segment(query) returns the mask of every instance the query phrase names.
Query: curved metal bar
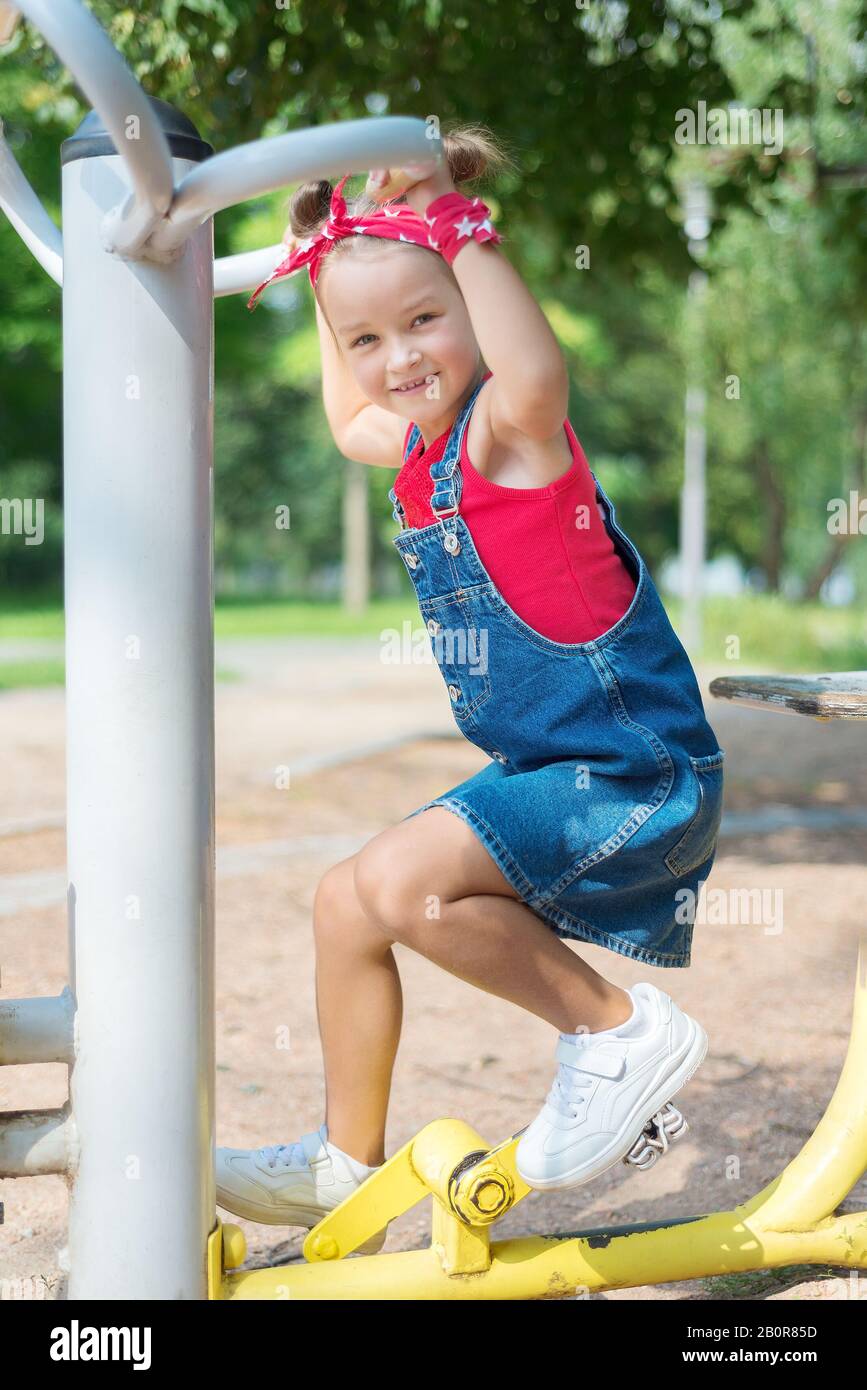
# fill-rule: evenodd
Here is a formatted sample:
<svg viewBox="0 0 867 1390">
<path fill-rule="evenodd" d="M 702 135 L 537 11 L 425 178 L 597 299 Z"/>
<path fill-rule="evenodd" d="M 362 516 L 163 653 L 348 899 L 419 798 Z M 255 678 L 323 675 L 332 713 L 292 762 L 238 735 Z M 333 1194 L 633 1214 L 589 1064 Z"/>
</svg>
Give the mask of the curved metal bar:
<svg viewBox="0 0 867 1390">
<path fill-rule="evenodd" d="M 172 164 L 168 145 L 145 93 L 94 17 L 78 0 L 14 0 L 19 10 L 38 28 L 101 117 L 125 167 L 132 189 L 126 200 L 106 216 L 102 228 L 103 247 L 110 253 L 127 258 L 136 258 L 149 235 L 171 206 L 174 190 Z"/>
<path fill-rule="evenodd" d="M 243 144 L 206 160 L 189 171 L 180 183 L 172 208 L 151 237 L 146 248 L 158 256 L 181 247 L 194 228 L 221 209 L 306 179 L 342 176 L 345 172 L 443 158 L 442 140 L 429 138 L 424 120 L 415 117 L 393 116 L 361 119 L 312 128 Z"/>
<path fill-rule="evenodd" d="M 58 285 L 63 285 L 63 246 L 61 233 L 49 215 L 18 164 L 4 137 L 2 120 L 0 120 L 0 207 L 19 236 L 38 262 Z"/>
<path fill-rule="evenodd" d="M 120 205 L 106 215 L 101 228 L 103 249 L 124 258 L 171 262 L 178 257 L 191 233 L 218 210 L 308 178 L 335 177 L 357 169 L 443 159 L 442 143 L 420 118 L 394 116 L 342 122 L 247 143 L 211 158 L 189 172 L 175 191 L 170 150 L 145 94 L 93 16 L 76 0 L 16 0 L 17 7 L 41 32 L 99 113 L 125 168 L 133 189 Z M 34 255 L 59 284 L 63 274 L 54 257 L 60 254 L 59 235 L 6 147 L 2 152 L 1 188 L 6 190 L 5 210 Z M 215 263 L 215 294 L 227 294 L 254 287 L 276 264 L 270 247 L 243 259 L 226 258 L 226 266 Z"/>
<path fill-rule="evenodd" d="M 214 297 L 217 298 L 236 293 L 251 291 L 266 278 L 287 255 L 287 248 L 282 242 L 258 250 L 222 257 L 214 260 Z"/>
</svg>

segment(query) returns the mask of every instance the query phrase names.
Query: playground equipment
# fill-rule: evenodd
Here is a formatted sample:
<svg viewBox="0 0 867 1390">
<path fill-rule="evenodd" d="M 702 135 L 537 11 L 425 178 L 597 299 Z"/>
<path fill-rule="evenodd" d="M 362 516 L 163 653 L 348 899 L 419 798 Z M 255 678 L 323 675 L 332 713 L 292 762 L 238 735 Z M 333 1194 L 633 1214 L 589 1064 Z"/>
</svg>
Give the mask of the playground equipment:
<svg viewBox="0 0 867 1390">
<path fill-rule="evenodd" d="M 0 134 L 0 205 L 42 267 L 63 287 L 68 899 L 72 979 L 58 997 L 0 1003 L 0 1063 L 66 1062 L 70 1067 L 70 1100 L 60 1109 L 0 1115 L 0 1177 L 63 1173 L 70 1188 L 70 1299 L 517 1299 L 546 1297 L 809 1261 L 867 1268 L 867 1213 L 832 1215 L 867 1164 L 864 1058 L 867 1047 L 867 942 L 861 941 L 851 1044 L 837 1088 L 814 1136 L 777 1179 L 734 1211 L 491 1243 L 491 1227 L 529 1191 L 514 1168 L 518 1134 L 493 1148 L 464 1122 L 441 1118 L 425 1128 L 304 1240 L 305 1264 L 245 1273 L 243 1233 L 216 1218 L 214 1182 L 214 1051 L 213 912 L 214 846 L 212 450 L 213 296 L 250 291 L 286 254 L 283 245 L 213 261 L 212 215 L 220 209 L 306 178 L 442 158 L 423 121 L 392 116 L 296 132 L 215 154 L 183 114 L 145 95 L 81 0 L 0 0 L 0 43 L 12 39 L 21 13 L 39 27 L 95 108 L 61 147 L 63 236 L 48 217 Z M 343 1259 L 404 1210 L 433 1194 L 433 1240 L 427 1250 Z M 686 1126 L 672 1105 L 647 1125 L 628 1160 L 649 1167 Z M 853 682 L 845 709 L 815 715 L 857 717 L 867 713 L 867 681 Z M 711 693 L 735 697 L 725 682 L 714 682 Z M 761 685 L 745 677 L 736 698 Z"/>
<path fill-rule="evenodd" d="M 209 1241 L 209 1293 L 212 1298 L 235 1299 L 535 1299 L 799 1264 L 825 1264 L 867 1269 L 867 1212 L 835 1213 L 867 1168 L 867 932 L 859 936 L 852 1028 L 846 1058 L 835 1090 L 814 1133 L 781 1173 L 750 1199 L 732 1209 L 679 1218 L 491 1242 L 490 1227 L 529 1192 L 514 1167 L 518 1133 L 494 1149 L 462 1121 L 440 1120 L 428 1125 L 307 1236 L 302 1250 L 307 1264 L 243 1272 L 244 1236 L 237 1226 L 220 1225 Z M 768 710 L 789 712 L 819 719 L 867 718 L 867 671 L 799 677 L 753 676 L 715 679 L 708 688 L 713 696 Z M 432 1240 L 429 1249 L 342 1260 L 390 1221 L 432 1192 L 434 1198 Z M 651 1128 L 644 1141 L 654 1160 L 666 1142 Z"/>
<path fill-rule="evenodd" d="M 286 254 L 282 244 L 214 262 L 212 217 L 217 210 L 302 180 L 443 157 L 420 118 L 382 117 L 294 132 L 215 154 L 186 117 L 144 93 L 99 25 L 79 0 L 24 0 L 0 6 L 0 34 L 9 42 L 22 12 L 43 34 L 94 107 L 62 147 L 62 236 L 34 194 L 5 140 L 0 138 L 0 205 L 35 257 L 63 290 L 65 566 L 68 778 L 67 831 L 71 988 L 54 1001 L 10 1001 L 3 1009 L 4 1060 L 70 1062 L 70 1097 L 63 1109 L 6 1115 L 0 1130 L 0 1174 L 65 1173 L 70 1184 L 70 1297 L 197 1298 L 206 1296 L 204 1245 L 214 1224 L 214 997 L 213 964 L 214 796 L 213 695 L 213 297 L 253 289 Z"/>
</svg>

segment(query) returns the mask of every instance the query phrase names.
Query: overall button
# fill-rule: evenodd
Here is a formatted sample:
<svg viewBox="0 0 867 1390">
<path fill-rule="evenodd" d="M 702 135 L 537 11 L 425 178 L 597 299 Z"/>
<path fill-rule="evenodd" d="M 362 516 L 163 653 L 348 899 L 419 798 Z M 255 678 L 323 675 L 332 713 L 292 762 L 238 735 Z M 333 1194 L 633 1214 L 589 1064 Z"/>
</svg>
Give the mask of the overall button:
<svg viewBox="0 0 867 1390">
<path fill-rule="evenodd" d="M 426 625 L 428 631 L 431 635 L 435 635 L 441 631 L 441 624 L 433 618 L 429 618 Z"/>
<path fill-rule="evenodd" d="M 452 700 L 456 701 L 460 698 L 461 694 L 460 688 L 452 684 L 448 684 L 448 690 Z"/>
<path fill-rule="evenodd" d="M 403 556 L 408 567 L 413 570 L 415 569 L 418 563 L 418 556 L 412 553 L 407 553 Z"/>
<path fill-rule="evenodd" d="M 491 756 L 499 762 L 501 763 L 505 763 L 509 760 L 507 757 L 497 750 L 492 750 Z"/>
<path fill-rule="evenodd" d="M 445 537 L 443 543 L 445 549 L 452 554 L 456 554 L 460 552 L 461 547 L 457 536 L 452 533 L 448 533 Z"/>
</svg>

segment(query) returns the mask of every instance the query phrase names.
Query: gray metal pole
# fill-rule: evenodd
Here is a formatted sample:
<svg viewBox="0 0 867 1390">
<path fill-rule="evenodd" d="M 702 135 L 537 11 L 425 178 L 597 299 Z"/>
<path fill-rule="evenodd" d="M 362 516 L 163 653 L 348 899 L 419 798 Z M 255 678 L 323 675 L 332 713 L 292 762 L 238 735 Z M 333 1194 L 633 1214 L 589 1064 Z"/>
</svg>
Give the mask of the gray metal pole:
<svg viewBox="0 0 867 1390">
<path fill-rule="evenodd" d="M 102 249 L 99 225 L 124 193 L 124 167 L 93 112 L 62 147 L 64 278 L 63 290 L 68 894 L 71 982 L 76 1004 L 76 1046 L 69 1087 L 76 1139 L 70 1181 L 70 1299 L 201 1299 L 206 1297 L 205 1247 L 214 1219 L 214 946 L 213 471 L 213 238 L 210 218 L 195 231 L 174 264 L 121 260 Z M 176 183 L 210 151 L 186 119 L 157 102 L 169 140 Z"/>
<path fill-rule="evenodd" d="M 49 219 L 0 132 L 0 207 L 39 262 L 63 288 L 67 729 L 67 863 L 73 1020 L 52 1011 L 36 1026 L 33 1000 L 4 1020 L 4 1052 L 30 1061 L 55 1048 L 71 1060 L 69 1104 L 57 1110 L 0 1113 L 0 1174 L 65 1173 L 70 1187 L 70 1298 L 197 1300 L 206 1297 L 206 1242 L 215 1220 L 213 1101 L 214 1086 L 213 349 L 213 296 L 250 290 L 284 258 L 282 245 L 213 262 L 212 212 L 307 176 L 443 159 L 442 146 L 418 117 L 384 117 L 273 137 L 215 156 L 183 114 L 144 93 L 81 0 L 18 0 L 18 6 L 45 36 L 96 108 L 63 146 L 63 235 Z M 15 31 L 16 9 L 0 0 L 0 43 Z"/>
<path fill-rule="evenodd" d="M 705 307 L 708 276 L 698 267 L 689 276 L 686 308 L 687 332 L 684 451 L 684 476 L 681 494 L 679 539 L 682 605 L 681 635 L 685 648 L 695 660 L 700 656 L 703 632 L 703 578 L 706 555 L 706 405 L 704 340 L 705 334 Z M 703 179 L 692 176 L 687 179 L 681 193 L 685 229 L 689 239 L 689 251 L 699 263 L 705 255 L 710 227 L 711 201 L 709 190 Z"/>
<path fill-rule="evenodd" d="M 687 365 L 687 385 L 685 395 L 684 475 L 681 496 L 680 521 L 680 543 L 683 607 L 682 633 L 685 648 L 697 659 L 701 651 L 703 582 L 706 545 L 706 392 L 703 382 L 703 357 L 690 355 Z M 692 271 L 689 280 L 687 312 L 691 321 L 691 338 L 701 337 L 707 275 L 702 271 Z"/>
</svg>

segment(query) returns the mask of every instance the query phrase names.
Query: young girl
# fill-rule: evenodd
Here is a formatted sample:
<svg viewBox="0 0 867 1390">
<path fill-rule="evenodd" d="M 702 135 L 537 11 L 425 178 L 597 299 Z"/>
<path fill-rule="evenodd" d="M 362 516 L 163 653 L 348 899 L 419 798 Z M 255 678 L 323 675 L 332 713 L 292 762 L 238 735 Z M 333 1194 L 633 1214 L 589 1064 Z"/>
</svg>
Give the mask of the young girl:
<svg viewBox="0 0 867 1390">
<path fill-rule="evenodd" d="M 375 171 L 350 215 L 338 184 L 306 184 L 291 199 L 291 232 L 302 240 L 265 282 L 308 265 L 320 330 L 325 410 L 336 444 L 348 459 L 399 470 L 390 495 L 401 530 L 393 539 L 416 593 L 460 731 L 491 759 L 480 772 L 425 804 L 325 874 L 314 904 L 317 1010 L 325 1062 L 327 1114 L 320 1129 L 293 1142 L 253 1150 L 217 1149 L 217 1199 L 228 1211 L 270 1224 L 313 1226 L 382 1164 L 391 1073 L 400 1035 L 402 995 L 392 944 L 409 946 L 451 973 L 546 1020 L 556 1031 L 554 1085 L 516 1148 L 519 1173 L 530 1186 L 544 1190 L 584 1184 L 627 1157 L 644 1167 L 686 1126 L 669 1102 L 703 1061 L 708 1042 L 701 1026 L 651 982 L 620 989 L 565 943 L 585 940 L 652 967 L 688 967 L 696 899 L 713 863 L 721 814 L 723 751 L 705 717 L 696 678 L 641 556 L 622 528 L 567 419 L 568 379 L 563 357 L 544 315 L 497 243 L 488 207 L 454 189 L 505 159 L 484 128 L 470 127 L 443 137 L 447 168 L 403 171 L 404 201 L 382 201 L 382 189 L 396 190 L 389 171 Z M 380 1249 L 384 1230 L 361 1250 Z"/>
</svg>

